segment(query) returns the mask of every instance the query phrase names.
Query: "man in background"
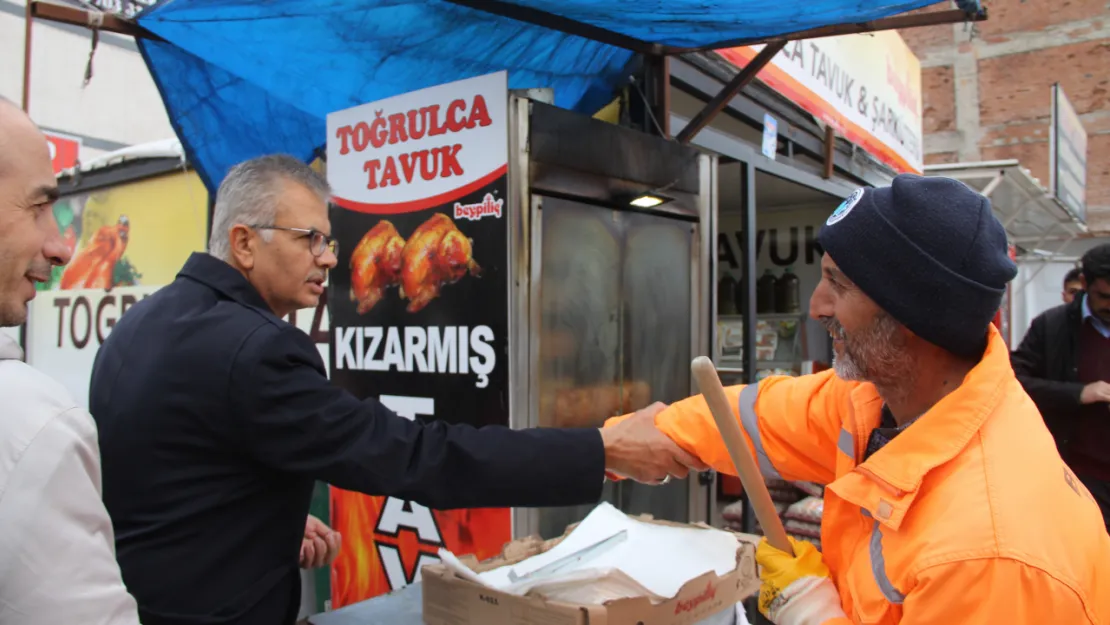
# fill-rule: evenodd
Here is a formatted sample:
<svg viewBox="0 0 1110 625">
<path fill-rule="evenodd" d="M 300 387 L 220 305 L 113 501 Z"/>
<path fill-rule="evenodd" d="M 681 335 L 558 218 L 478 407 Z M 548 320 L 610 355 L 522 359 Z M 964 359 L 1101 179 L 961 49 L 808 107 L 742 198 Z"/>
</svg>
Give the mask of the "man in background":
<svg viewBox="0 0 1110 625">
<path fill-rule="evenodd" d="M 1110 382 L 1110 244 L 1103 244 L 1088 251 L 1081 259 L 1080 292 L 1071 302 L 1048 310 L 1035 318 L 1019 347 L 1012 355 L 1012 365 L 1019 380 L 1037 405 L 1055 439 L 1062 456 L 1098 502 L 1105 520 L 1110 529 Z"/>
<path fill-rule="evenodd" d="M 115 557 L 112 524 L 101 498 L 101 471 L 96 427 L 90 415 L 78 406 L 61 385 L 24 363 L 22 350 L 8 335 L 0 333 L 0 494 L 0 622 L 27 625 L 138 625 L 136 603 L 125 587 Z M 46 138 L 22 110 L 0 97 L 0 326 L 16 327 L 26 322 L 28 302 L 36 295 L 35 283 L 48 281 L 53 267 L 65 265 L 72 256 L 61 236 L 52 211 L 58 192 Z"/>
<path fill-rule="evenodd" d="M 1062 299 L 1065 304 L 1070 304 L 1079 292 L 1083 289 L 1081 281 L 1080 271 L 1078 267 L 1068 271 L 1064 278 L 1063 283 Z"/>
</svg>

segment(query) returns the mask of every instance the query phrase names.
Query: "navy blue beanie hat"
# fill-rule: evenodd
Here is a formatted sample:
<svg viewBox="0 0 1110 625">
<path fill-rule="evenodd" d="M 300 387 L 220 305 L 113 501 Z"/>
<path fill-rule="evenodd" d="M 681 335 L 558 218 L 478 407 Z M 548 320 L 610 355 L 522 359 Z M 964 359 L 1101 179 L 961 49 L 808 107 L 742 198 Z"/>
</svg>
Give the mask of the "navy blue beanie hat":
<svg viewBox="0 0 1110 625">
<path fill-rule="evenodd" d="M 904 174 L 897 176 L 889 187 L 858 189 L 833 212 L 819 233 L 819 243 L 847 277 L 884 310 L 918 336 L 953 353 L 967 358 L 980 358 L 985 348 L 988 325 L 999 309 L 1008 283 L 1017 275 L 1016 264 L 1009 258 L 1006 232 L 993 214 L 989 200 L 957 180 Z"/>
</svg>

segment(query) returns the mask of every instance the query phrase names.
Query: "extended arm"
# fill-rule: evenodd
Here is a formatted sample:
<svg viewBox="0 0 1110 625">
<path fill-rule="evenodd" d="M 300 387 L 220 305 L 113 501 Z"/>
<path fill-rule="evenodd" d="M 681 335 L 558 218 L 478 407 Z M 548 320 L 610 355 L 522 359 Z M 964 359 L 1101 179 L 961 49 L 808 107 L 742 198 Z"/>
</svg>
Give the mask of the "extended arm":
<svg viewBox="0 0 1110 625">
<path fill-rule="evenodd" d="M 798 377 L 772 377 L 753 385 L 727 387 L 725 391 L 745 438 L 765 477 L 828 483 L 835 477 L 835 460 L 842 421 L 841 414 L 847 402 L 847 394 L 854 385 L 839 380 L 830 372 Z M 734 475 L 735 470 L 708 406 L 701 394 L 673 404 L 656 417 L 656 426 L 685 450 L 721 472 Z M 607 425 L 611 427 L 627 417 L 610 419 Z"/>
<path fill-rule="evenodd" d="M 308 476 L 348 490 L 412 499 L 433 508 L 559 506 L 598 502 L 604 478 L 605 450 L 597 429 L 546 429 L 515 430 L 497 425 L 480 428 L 437 421 L 423 423 L 398 416 L 374 399 L 361 401 L 328 381 L 311 340 L 293 327 L 275 332 L 265 328 L 247 341 L 234 368 L 231 388 L 251 390 L 236 399 L 244 416 L 249 450 L 262 463 L 276 469 Z"/>
</svg>

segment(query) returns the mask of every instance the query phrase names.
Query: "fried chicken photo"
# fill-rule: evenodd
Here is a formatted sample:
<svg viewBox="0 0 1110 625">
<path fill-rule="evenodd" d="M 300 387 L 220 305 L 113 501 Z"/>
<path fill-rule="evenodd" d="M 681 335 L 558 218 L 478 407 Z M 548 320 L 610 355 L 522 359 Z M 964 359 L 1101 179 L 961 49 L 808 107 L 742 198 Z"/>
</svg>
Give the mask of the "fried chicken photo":
<svg viewBox="0 0 1110 625">
<path fill-rule="evenodd" d="M 62 274 L 60 285 L 61 289 L 103 289 L 110 290 L 114 285 L 113 277 L 116 264 L 125 252 L 129 236 L 129 219 L 125 216 L 120 216 L 117 224 L 102 226 L 98 230 L 89 244 L 75 255 Z"/>
<path fill-rule="evenodd" d="M 350 299 L 357 303 L 357 313 L 364 314 L 371 310 L 383 297 L 386 289 L 399 283 L 401 275 L 402 250 L 405 246 L 405 240 L 390 221 L 382 220 L 364 235 L 354 250 L 350 259 L 351 279 Z"/>
<path fill-rule="evenodd" d="M 406 310 L 411 313 L 419 311 L 438 296 L 443 285 L 456 282 L 468 272 L 475 277 L 480 276 L 481 268 L 472 258 L 472 241 L 457 229 L 453 220 L 442 213 L 436 213 L 417 228 L 409 238 L 402 252 L 401 297 L 410 300 Z"/>
</svg>

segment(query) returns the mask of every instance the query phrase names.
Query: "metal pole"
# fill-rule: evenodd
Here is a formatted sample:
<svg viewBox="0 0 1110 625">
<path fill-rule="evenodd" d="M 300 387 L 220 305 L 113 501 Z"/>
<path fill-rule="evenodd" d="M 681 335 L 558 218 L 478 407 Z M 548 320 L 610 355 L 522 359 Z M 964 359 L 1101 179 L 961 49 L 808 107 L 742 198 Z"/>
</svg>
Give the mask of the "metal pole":
<svg viewBox="0 0 1110 625">
<path fill-rule="evenodd" d="M 106 13 L 97 9 L 89 10 L 77 8 L 73 6 L 38 0 L 28 0 L 28 10 L 33 18 L 54 22 L 73 25 L 96 31 L 115 33 L 139 39 L 145 39 L 160 41 L 164 40 L 131 21 L 110 13 Z"/>
<path fill-rule="evenodd" d="M 732 78 L 690 121 L 677 135 L 677 141 L 681 143 L 689 143 L 691 139 L 714 119 L 742 89 L 754 79 L 757 75 L 788 42 L 787 40 L 778 40 L 767 45 Z"/>
<path fill-rule="evenodd" d="M 756 243 L 755 166 L 750 162 L 742 162 L 741 183 L 741 217 L 743 225 L 743 268 L 743 286 L 740 312 L 743 317 L 742 379 L 745 384 L 754 383 L 756 376 L 756 364 L 755 331 L 757 323 L 756 313 L 757 309 L 756 268 L 757 258 Z M 743 531 L 747 533 L 754 533 L 756 521 L 750 500 L 745 489 L 742 519 Z"/>
<path fill-rule="evenodd" d="M 1045 267 L 1047 263 L 1041 263 L 1041 265 L 1031 274 L 1018 285 L 1015 290 L 1018 294 L 1019 293 L 1024 290 L 1028 285 L 1032 283 L 1039 274 Z"/>
<path fill-rule="evenodd" d="M 756 168 L 752 162 L 741 162 L 741 216 L 743 227 L 742 265 L 743 285 L 740 312 L 743 316 L 742 380 L 746 384 L 754 383 L 756 376 L 756 359 L 755 340 L 757 291 L 756 287 L 757 271 L 757 254 L 756 245 L 757 211 L 755 189 Z M 755 511 L 746 488 L 742 495 L 742 531 L 749 534 L 755 533 L 756 524 Z M 751 621 L 757 625 L 767 625 L 766 621 L 756 608 L 756 598 L 746 601 L 746 610 Z"/>
<path fill-rule="evenodd" d="M 743 379 L 746 384 L 755 382 L 756 354 L 755 346 L 756 312 L 756 287 L 757 271 L 756 230 L 757 226 L 755 196 L 755 168 L 752 162 L 743 162 L 741 178 L 741 212 L 743 227 L 743 270 L 744 288 L 742 293 L 743 337 Z"/>
<path fill-rule="evenodd" d="M 989 197 L 1002 181 L 1004 176 L 1004 172 L 999 172 L 986 186 L 981 193 L 984 197 Z"/>
<path fill-rule="evenodd" d="M 826 125 L 824 152 L 823 175 L 824 179 L 830 179 L 834 176 L 835 160 L 835 129 L 830 125 Z"/>
<path fill-rule="evenodd" d="M 33 21 L 32 4 L 32 0 L 27 0 L 25 7 L 25 30 L 24 53 L 23 76 L 22 107 L 25 112 L 29 113 L 30 83 L 31 60 L 32 46 L 32 27 Z"/>
<path fill-rule="evenodd" d="M 660 59 L 660 66 L 658 76 L 658 87 L 660 94 L 658 119 L 662 127 L 662 134 L 664 138 L 671 139 L 670 117 L 671 108 L 671 101 L 670 58 L 665 56 Z"/>
<path fill-rule="evenodd" d="M 1029 199 L 1022 203 L 1017 210 L 1003 221 L 1003 227 L 1008 230 L 1009 226 L 1013 224 L 1018 219 L 1024 216 L 1025 213 L 1029 206 L 1035 203 L 1035 200 Z"/>
<path fill-rule="evenodd" d="M 976 13 L 970 14 L 960 9 L 956 9 L 926 13 L 903 14 L 861 23 L 838 24 L 788 33 L 775 37 L 753 38 L 717 41 L 707 46 L 676 48 L 668 47 L 665 52 L 669 54 L 685 54 L 767 43 L 785 39 L 796 41 L 845 35 L 941 25 L 983 21 L 987 19 L 987 12 L 985 7 Z"/>
</svg>

